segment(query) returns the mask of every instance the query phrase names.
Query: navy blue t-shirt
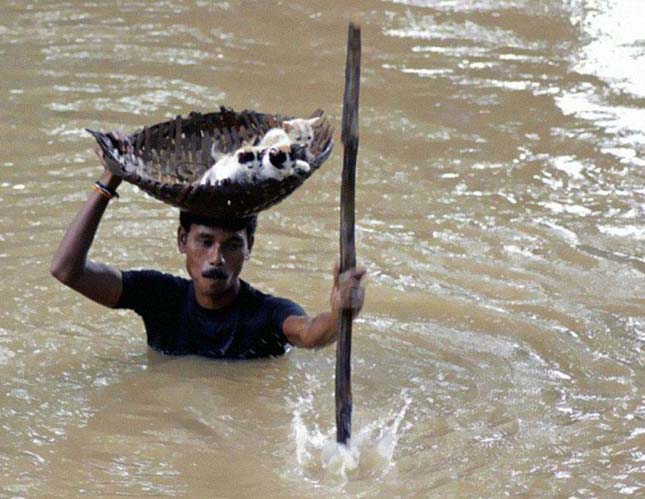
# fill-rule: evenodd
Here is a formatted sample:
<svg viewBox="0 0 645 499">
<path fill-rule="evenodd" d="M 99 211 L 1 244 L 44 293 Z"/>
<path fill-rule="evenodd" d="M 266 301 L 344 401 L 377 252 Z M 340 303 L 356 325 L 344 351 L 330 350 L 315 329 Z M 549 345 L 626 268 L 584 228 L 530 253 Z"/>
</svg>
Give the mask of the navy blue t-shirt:
<svg viewBox="0 0 645 499">
<path fill-rule="evenodd" d="M 123 291 L 115 308 L 131 309 L 141 316 L 145 324 L 148 345 L 157 350 L 173 355 L 196 354 L 210 357 L 243 359 L 282 355 L 289 349 L 288 341 L 283 333 L 282 326 L 286 318 L 293 315 L 302 316 L 306 314 L 300 306 L 289 300 L 264 294 L 242 280 L 239 294 L 231 305 L 217 310 L 211 310 L 201 307 L 196 300 L 193 281 L 152 270 L 123 271 Z"/>
</svg>

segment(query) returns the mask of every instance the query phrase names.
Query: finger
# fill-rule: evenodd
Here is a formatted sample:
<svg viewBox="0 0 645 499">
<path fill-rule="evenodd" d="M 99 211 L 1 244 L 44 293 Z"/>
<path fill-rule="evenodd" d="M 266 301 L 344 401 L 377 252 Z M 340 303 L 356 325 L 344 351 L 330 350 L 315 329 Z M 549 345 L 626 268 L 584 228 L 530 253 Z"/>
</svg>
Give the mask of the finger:
<svg viewBox="0 0 645 499">
<path fill-rule="evenodd" d="M 346 271 L 339 274 L 339 282 L 341 286 L 351 286 L 354 281 L 353 278 L 352 271 L 351 269 Z"/>
<path fill-rule="evenodd" d="M 364 288 L 360 287 L 352 290 L 352 306 L 354 307 L 361 308 L 363 304 L 364 300 L 365 292 Z"/>
<path fill-rule="evenodd" d="M 127 137 L 125 133 L 120 130 L 117 129 L 110 132 L 114 138 L 115 137 L 117 140 L 121 141 L 125 141 Z"/>
<path fill-rule="evenodd" d="M 361 288 L 357 290 L 353 290 L 351 297 L 350 309 L 352 309 L 354 317 L 356 317 L 363 307 L 364 303 L 364 292 Z"/>
<path fill-rule="evenodd" d="M 364 287 L 366 272 L 363 268 L 363 270 L 352 271 L 350 274 L 348 271 L 346 276 L 341 275 L 340 281 L 341 283 L 348 282 L 348 285 L 358 289 L 360 287 Z"/>
<path fill-rule="evenodd" d="M 126 134 L 124 132 L 120 132 L 121 140 L 124 146 L 127 153 L 133 153 L 134 151 L 134 147 L 130 140 L 130 137 Z"/>
<path fill-rule="evenodd" d="M 115 131 L 109 131 L 105 134 L 110 140 L 112 146 L 116 148 L 116 149 L 120 154 L 122 151 L 122 144 L 117 132 Z"/>
<path fill-rule="evenodd" d="M 107 135 L 111 136 L 118 145 L 118 149 L 120 153 L 128 153 L 132 147 L 126 134 L 120 130 L 114 130 L 107 133 Z"/>
<path fill-rule="evenodd" d="M 349 292 L 343 294 L 340 301 L 340 309 L 345 310 L 352 310 L 356 313 L 362 309 L 364 301 L 364 293 L 360 290 L 356 290 L 352 289 L 347 291 Z"/>
<path fill-rule="evenodd" d="M 362 278 L 367 273 L 367 269 L 364 267 L 357 267 L 355 270 L 355 274 L 360 277 Z"/>
<path fill-rule="evenodd" d="M 357 268 L 359 269 L 355 269 L 352 273 L 352 279 L 357 282 L 361 282 L 367 273 L 367 272 L 365 268 Z"/>
</svg>

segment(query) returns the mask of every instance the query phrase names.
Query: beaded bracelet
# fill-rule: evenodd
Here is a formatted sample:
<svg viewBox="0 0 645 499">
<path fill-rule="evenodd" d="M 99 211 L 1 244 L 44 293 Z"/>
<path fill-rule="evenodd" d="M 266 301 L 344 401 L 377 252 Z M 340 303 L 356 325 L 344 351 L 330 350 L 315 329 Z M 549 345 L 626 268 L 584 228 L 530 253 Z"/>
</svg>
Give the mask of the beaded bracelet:
<svg viewBox="0 0 645 499">
<path fill-rule="evenodd" d="M 96 181 L 94 185 L 93 183 L 92 190 L 93 190 L 109 200 L 116 197 L 117 199 L 120 195 L 114 190 L 101 183 L 100 181 Z"/>
</svg>

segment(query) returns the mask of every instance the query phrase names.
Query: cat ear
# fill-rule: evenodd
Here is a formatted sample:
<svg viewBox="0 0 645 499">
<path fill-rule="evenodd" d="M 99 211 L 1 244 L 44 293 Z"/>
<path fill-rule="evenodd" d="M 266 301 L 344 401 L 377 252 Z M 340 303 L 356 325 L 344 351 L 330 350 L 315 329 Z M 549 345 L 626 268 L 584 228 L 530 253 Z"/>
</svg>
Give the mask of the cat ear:
<svg viewBox="0 0 645 499">
<path fill-rule="evenodd" d="M 294 127 L 291 122 L 287 121 L 285 121 L 282 126 L 285 132 L 289 133 Z"/>
<path fill-rule="evenodd" d="M 308 120 L 307 119 L 308 124 L 312 126 L 318 123 L 321 119 L 321 117 L 315 117 Z"/>
</svg>

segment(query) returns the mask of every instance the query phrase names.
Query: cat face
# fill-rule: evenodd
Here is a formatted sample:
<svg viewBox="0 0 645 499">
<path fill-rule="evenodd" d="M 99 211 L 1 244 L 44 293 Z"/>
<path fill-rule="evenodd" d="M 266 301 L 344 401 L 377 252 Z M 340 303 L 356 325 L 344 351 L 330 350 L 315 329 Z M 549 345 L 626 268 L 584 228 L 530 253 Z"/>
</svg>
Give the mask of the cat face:
<svg viewBox="0 0 645 499">
<path fill-rule="evenodd" d="M 294 119 L 283 122 L 283 128 L 288 135 L 292 142 L 300 145 L 308 149 L 312 145 L 314 138 L 314 133 L 313 126 L 321 119 L 318 117 L 310 119 Z"/>
</svg>

